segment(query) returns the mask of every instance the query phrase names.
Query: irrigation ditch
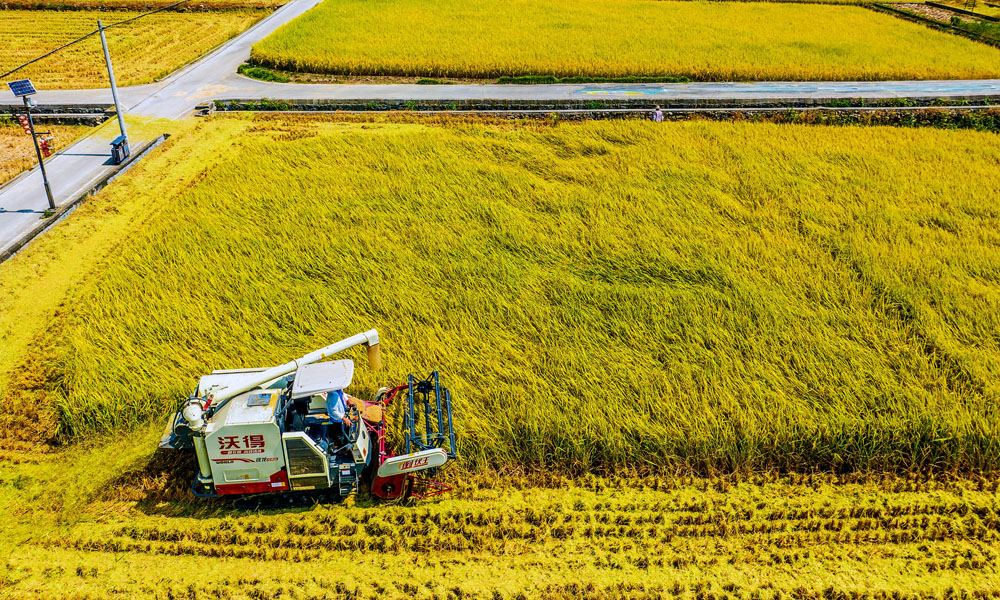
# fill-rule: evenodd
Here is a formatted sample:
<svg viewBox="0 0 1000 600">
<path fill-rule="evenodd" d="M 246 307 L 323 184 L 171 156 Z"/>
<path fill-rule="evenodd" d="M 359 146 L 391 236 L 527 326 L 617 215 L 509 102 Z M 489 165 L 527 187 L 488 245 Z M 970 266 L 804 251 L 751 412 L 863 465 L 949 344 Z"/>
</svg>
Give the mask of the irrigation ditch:
<svg viewBox="0 0 1000 600">
<path fill-rule="evenodd" d="M 106 105 L 68 104 L 49 104 L 38 106 L 32 109 L 32 116 L 35 121 L 53 124 L 64 124 L 99 125 L 115 115 L 114 110 Z M 23 114 L 24 110 L 19 104 L 5 106 L 0 113 L 0 124 L 6 120 L 15 121 L 18 115 Z"/>
<path fill-rule="evenodd" d="M 664 120 L 678 121 L 691 119 L 841 125 L 880 125 L 969 129 L 1000 132 L 1000 96 L 992 97 L 938 98 L 851 99 L 737 100 L 683 100 L 655 101 L 643 99 L 568 101 L 532 100 L 509 101 L 501 100 L 439 101 L 367 100 L 287 100 L 249 99 L 217 101 L 212 105 L 203 105 L 199 114 L 206 115 L 214 111 L 313 113 L 356 113 L 407 112 L 434 115 L 460 114 L 520 119 L 551 119 L 573 121 L 596 119 L 649 119 L 658 106 L 663 113 Z"/>
</svg>

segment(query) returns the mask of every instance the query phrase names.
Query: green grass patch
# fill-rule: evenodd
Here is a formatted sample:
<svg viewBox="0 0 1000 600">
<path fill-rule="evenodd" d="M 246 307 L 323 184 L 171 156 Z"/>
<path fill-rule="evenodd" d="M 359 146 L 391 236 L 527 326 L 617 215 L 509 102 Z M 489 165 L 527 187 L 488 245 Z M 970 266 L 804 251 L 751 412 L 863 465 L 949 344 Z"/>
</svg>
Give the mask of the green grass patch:
<svg viewBox="0 0 1000 600">
<path fill-rule="evenodd" d="M 289 81 L 289 78 L 264 67 L 255 66 L 244 63 L 238 67 L 237 72 L 247 77 L 263 81 L 285 83 Z"/>
<path fill-rule="evenodd" d="M 1000 23 L 987 21 L 982 21 L 955 16 L 951 18 L 951 25 L 954 27 L 978 36 L 995 44 L 1000 44 Z"/>
</svg>

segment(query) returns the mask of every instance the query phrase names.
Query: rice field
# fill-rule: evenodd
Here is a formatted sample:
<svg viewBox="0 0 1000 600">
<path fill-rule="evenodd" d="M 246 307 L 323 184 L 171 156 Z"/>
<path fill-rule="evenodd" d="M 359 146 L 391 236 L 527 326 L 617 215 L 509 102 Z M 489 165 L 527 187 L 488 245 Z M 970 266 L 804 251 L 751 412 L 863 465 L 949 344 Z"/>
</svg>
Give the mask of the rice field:
<svg viewBox="0 0 1000 600">
<path fill-rule="evenodd" d="M 151 9 L 175 4 L 177 0 L 4 0 L 3 9 L 46 10 L 114 10 L 146 12 Z M 194 12 L 255 9 L 274 9 L 284 4 L 286 0 L 191 0 L 170 10 L 177 12 Z"/>
<path fill-rule="evenodd" d="M 111 29 L 107 32 L 108 43 L 115 65 L 115 73 L 120 86 L 149 83 L 163 77 L 194 60 L 239 33 L 264 16 L 267 12 L 256 10 L 211 12 L 164 12 L 149 16 L 138 22 Z M 4 72 L 95 29 L 97 19 L 102 19 L 106 26 L 132 17 L 139 13 L 123 11 L 90 11 L 0 10 L 0 72 Z M 32 79 L 38 89 L 61 89 L 107 87 L 107 77 L 98 36 L 93 37 L 17 72 L 16 77 Z"/>
<path fill-rule="evenodd" d="M 58 427 L 64 440 L 129 429 L 165 414 L 210 369 L 275 364 L 371 326 L 383 333 L 386 371 L 376 377 L 359 367 L 355 384 L 358 394 L 417 371 L 440 368 L 457 399 L 465 468 L 547 469 L 570 474 L 594 471 L 715 472 L 787 469 L 922 471 L 993 470 L 998 463 L 997 402 L 1000 257 L 996 133 L 695 122 L 653 126 L 647 122 L 530 123 L 265 116 L 208 119 L 79 211 L 65 226 L 0 268 L 0 372 L 12 423 L 21 439 L 43 439 Z"/>
<path fill-rule="evenodd" d="M 283 70 L 350 76 L 403 76 L 494 79 L 504 77 L 551 76 L 569 78 L 634 78 L 710 80 L 848 80 L 987 78 L 1000 77 L 1000 49 L 978 45 L 974 42 L 859 7 L 779 3 L 630 0 L 583 0 L 567 3 L 550 0 L 379 0 L 328 0 L 253 47 L 252 64 Z"/>
<path fill-rule="evenodd" d="M 0 122 L 0 186 L 19 174 L 35 166 L 37 161 L 31 139 L 16 122 L 6 123 Z M 91 128 L 83 125 L 53 125 L 41 123 L 36 125 L 38 131 L 49 131 L 54 139 L 54 146 L 56 151 L 65 147 Z"/>
</svg>

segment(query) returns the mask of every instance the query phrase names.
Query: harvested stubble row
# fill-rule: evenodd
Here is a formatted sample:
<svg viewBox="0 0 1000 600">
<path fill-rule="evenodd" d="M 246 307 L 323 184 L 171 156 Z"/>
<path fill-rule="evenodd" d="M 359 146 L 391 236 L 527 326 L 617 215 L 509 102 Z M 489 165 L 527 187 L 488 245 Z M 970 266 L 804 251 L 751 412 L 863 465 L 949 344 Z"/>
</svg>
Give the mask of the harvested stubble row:
<svg viewBox="0 0 1000 600">
<path fill-rule="evenodd" d="M 339 589 L 338 598 L 432 597 L 447 580 L 448 596 L 463 598 L 693 597 L 843 599 L 865 600 L 896 599 L 1000 598 L 996 572 L 1000 534 L 995 481 L 917 482 L 903 480 L 836 484 L 830 478 L 810 477 L 808 481 L 667 480 L 662 488 L 654 481 L 592 481 L 546 489 L 515 490 L 493 481 L 481 488 L 467 480 L 448 501 L 414 506 L 368 506 L 352 504 L 312 508 L 293 513 L 248 513 L 230 508 L 194 509 L 196 514 L 145 515 L 136 510 L 128 520 L 109 519 L 75 525 L 18 550 L 23 559 L 39 555 L 97 570 L 100 577 L 83 578 L 82 589 L 90 592 L 112 584 L 120 591 L 138 591 L 148 579 L 118 581 L 136 563 L 156 578 L 158 590 L 183 591 L 186 596 L 229 594 L 274 596 L 283 585 L 294 589 L 292 596 Z M 53 591 L 77 575 L 48 574 L 43 582 L 38 560 L 19 561 L 19 578 Z M 226 567 L 221 577 L 184 580 L 185 566 L 207 561 Z M 111 497 L 93 505 L 94 511 L 117 514 L 121 504 Z M 376 579 L 344 576 L 346 572 L 376 570 L 384 575 Z M 252 576 L 237 575 L 249 564 L 255 565 Z"/>
</svg>

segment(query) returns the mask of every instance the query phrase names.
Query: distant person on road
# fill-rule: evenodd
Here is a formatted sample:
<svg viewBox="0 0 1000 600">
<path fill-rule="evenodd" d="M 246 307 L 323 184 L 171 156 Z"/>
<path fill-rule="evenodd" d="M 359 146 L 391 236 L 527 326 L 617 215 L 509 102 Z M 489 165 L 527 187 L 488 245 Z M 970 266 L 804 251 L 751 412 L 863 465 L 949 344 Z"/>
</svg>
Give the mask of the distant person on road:
<svg viewBox="0 0 1000 600">
<path fill-rule="evenodd" d="M 658 123 L 663 122 L 664 118 L 663 112 L 659 106 L 656 106 L 653 115 L 653 121 Z"/>
</svg>

